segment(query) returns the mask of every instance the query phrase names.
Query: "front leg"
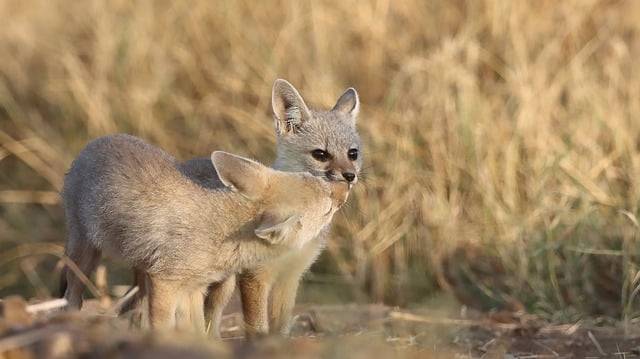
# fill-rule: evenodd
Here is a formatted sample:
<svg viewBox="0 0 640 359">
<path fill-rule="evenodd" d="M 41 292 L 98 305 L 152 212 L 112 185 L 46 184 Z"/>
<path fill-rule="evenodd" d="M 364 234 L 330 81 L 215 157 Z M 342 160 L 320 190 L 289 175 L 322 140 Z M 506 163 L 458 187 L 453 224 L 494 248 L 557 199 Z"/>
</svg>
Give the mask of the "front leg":
<svg viewBox="0 0 640 359">
<path fill-rule="evenodd" d="M 190 318 L 192 322 L 192 328 L 199 334 L 205 333 L 206 329 L 205 325 L 204 306 L 204 295 L 202 290 L 196 290 L 190 294 L 189 298 L 190 306 Z"/>
<path fill-rule="evenodd" d="M 321 236 L 308 243 L 298 251 L 280 259 L 273 266 L 277 267 L 278 275 L 271 288 L 269 314 L 269 320 L 270 332 L 274 334 L 289 335 L 293 309 L 294 309 L 298 288 L 301 278 L 318 256 L 322 249 L 325 237 L 321 233 Z"/>
<path fill-rule="evenodd" d="M 268 315 L 267 310 L 267 304 L 269 292 L 271 285 L 271 281 L 259 274 L 254 272 L 245 272 L 239 276 L 238 282 L 241 295 L 245 327 L 245 331 L 247 338 L 252 338 L 267 335 L 269 331 Z"/>
<path fill-rule="evenodd" d="M 292 314 L 296 299 L 298 286 L 303 272 L 299 272 L 298 275 L 288 275 L 284 278 L 280 279 L 274 283 L 270 296 L 269 309 L 269 321 L 270 333 L 275 334 L 279 334 L 285 336 L 289 335 L 292 322 Z"/>
<path fill-rule="evenodd" d="M 233 275 L 220 282 L 214 283 L 209 286 L 208 292 L 205 300 L 204 307 L 205 322 L 211 335 L 216 338 L 220 338 L 220 328 L 223 311 L 233 294 L 236 284 L 236 279 L 235 275 Z"/>
<path fill-rule="evenodd" d="M 152 276 L 147 277 L 148 282 L 149 310 L 149 316 L 151 327 L 156 330 L 171 329 L 175 328 L 175 321 L 177 302 L 177 298 L 179 294 L 179 289 L 175 282 L 163 280 Z"/>
</svg>

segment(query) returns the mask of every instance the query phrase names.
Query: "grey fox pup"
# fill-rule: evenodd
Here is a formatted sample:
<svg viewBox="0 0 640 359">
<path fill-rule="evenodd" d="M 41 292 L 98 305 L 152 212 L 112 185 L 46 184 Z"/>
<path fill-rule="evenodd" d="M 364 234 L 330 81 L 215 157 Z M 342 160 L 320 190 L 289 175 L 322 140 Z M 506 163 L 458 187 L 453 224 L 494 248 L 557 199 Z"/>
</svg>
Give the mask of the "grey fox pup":
<svg viewBox="0 0 640 359">
<path fill-rule="evenodd" d="M 352 185 L 356 183 L 362 166 L 361 143 L 356 127 L 356 121 L 360 106 L 359 98 L 355 89 L 349 88 L 339 98 L 330 111 L 318 111 L 310 109 L 295 88 L 285 80 L 279 79 L 274 82 L 272 93 L 272 105 L 277 141 L 276 159 L 273 168 L 278 170 L 294 172 L 309 172 L 315 176 Z M 272 333 L 288 334 L 290 321 L 299 282 L 303 274 L 317 258 L 326 243 L 327 224 L 318 237 L 305 243 L 301 248 L 291 249 L 280 256 L 264 262 L 256 267 L 245 271 L 237 277 L 241 295 L 247 336 L 262 335 Z M 219 335 L 218 329 L 222 311 L 234 291 L 236 278 L 230 276 L 227 280 L 213 284 L 205 301 L 205 314 L 215 335 Z M 195 159 L 182 164 L 183 170 L 196 180 L 215 187 L 215 172 L 209 162 L 201 159 Z"/>
<path fill-rule="evenodd" d="M 223 187 L 215 189 L 207 188 L 186 177 L 175 159 L 160 149 L 130 135 L 113 135 L 97 139 L 89 143 L 76 159 L 66 177 L 62 194 L 69 234 L 65 252 L 86 275 L 94 270 L 102 252 L 121 258 L 138 271 L 146 273 L 150 325 L 156 328 L 172 327 L 175 323 L 177 304 L 185 298 L 198 301 L 191 305 L 200 306 L 198 325 L 204 330 L 203 294 L 209 284 L 220 281 L 241 270 L 254 267 L 293 248 L 300 248 L 316 236 L 346 199 L 348 189 L 303 173 L 288 173 L 276 171 L 250 160 L 223 152 L 213 152 L 211 162 Z M 71 270 L 66 270 L 66 298 L 73 309 L 82 305 L 83 285 Z"/>
</svg>

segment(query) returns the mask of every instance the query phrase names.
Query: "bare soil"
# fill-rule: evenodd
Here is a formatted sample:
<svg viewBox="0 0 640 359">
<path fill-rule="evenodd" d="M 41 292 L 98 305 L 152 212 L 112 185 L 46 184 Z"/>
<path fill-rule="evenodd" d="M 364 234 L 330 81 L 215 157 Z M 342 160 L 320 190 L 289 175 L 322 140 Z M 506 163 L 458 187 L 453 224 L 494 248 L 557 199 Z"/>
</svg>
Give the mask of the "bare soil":
<svg viewBox="0 0 640 359">
<path fill-rule="evenodd" d="M 475 314 L 460 318 L 443 317 L 426 312 L 400 310 L 380 305 L 299 306 L 291 338 L 270 337 L 250 342 L 244 340 L 241 314 L 236 312 L 226 315 L 223 324 L 223 341 L 181 333 L 159 333 L 136 330 L 127 318 L 117 318 L 99 306 L 97 302 L 90 302 L 82 312 L 66 312 L 55 308 L 48 310 L 37 309 L 19 298 L 13 297 L 0 301 L 0 359 L 37 358 L 245 358 L 453 358 L 640 358 L 640 336 L 635 328 L 624 330 L 616 325 L 598 326 L 581 323 L 553 325 L 528 314 L 501 312 L 490 315 Z"/>
</svg>

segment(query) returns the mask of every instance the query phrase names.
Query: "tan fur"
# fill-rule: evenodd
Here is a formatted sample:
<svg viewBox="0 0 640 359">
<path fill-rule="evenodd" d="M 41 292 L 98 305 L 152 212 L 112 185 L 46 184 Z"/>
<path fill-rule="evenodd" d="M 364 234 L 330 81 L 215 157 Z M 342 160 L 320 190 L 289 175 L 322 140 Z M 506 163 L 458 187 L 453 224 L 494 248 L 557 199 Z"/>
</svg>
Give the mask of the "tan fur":
<svg viewBox="0 0 640 359">
<path fill-rule="evenodd" d="M 273 168 L 285 171 L 304 171 L 331 181 L 346 182 L 345 174 L 353 174 L 350 185 L 356 184 L 362 164 L 362 157 L 360 153 L 355 159 L 349 157 L 349 150 L 360 150 L 361 144 L 355 125 L 359 107 L 359 99 L 356 91 L 352 88 L 346 90 L 330 111 L 317 111 L 309 109 L 296 89 L 285 80 L 276 80 L 273 87 L 272 102 L 277 139 L 277 157 Z M 238 278 L 241 294 L 247 334 L 250 337 L 270 333 L 288 334 L 292 312 L 300 279 L 316 259 L 324 247 L 328 230 L 328 224 L 316 238 L 298 249 L 294 249 L 242 273 Z M 214 288 L 209 292 L 205 312 L 221 312 L 211 303 L 226 303 L 230 294 L 227 287 L 225 292 Z M 212 178 L 203 174 L 211 171 L 202 160 L 192 160 L 183 164 L 195 178 Z M 318 149 L 324 150 L 331 156 L 325 161 L 320 161 L 312 156 L 312 151 Z M 345 202 L 348 195 L 348 188 L 344 187 L 343 192 L 337 195 Z M 220 322 L 211 322 L 210 326 L 215 329 Z M 214 181 L 209 181 L 209 185 L 215 185 Z"/>
<path fill-rule="evenodd" d="M 210 188 L 189 177 L 187 173 L 171 156 L 133 136 L 113 134 L 90 142 L 74 162 L 65 179 L 63 198 L 69 232 L 65 253 L 87 274 L 93 270 L 102 252 L 122 258 L 139 272 L 145 272 L 143 289 L 148 295 L 150 325 L 155 328 L 173 328 L 183 302 L 188 302 L 185 312 L 200 330 L 204 330 L 203 296 L 209 284 L 222 281 L 238 272 L 255 268 L 264 262 L 305 245 L 330 221 L 333 214 L 345 200 L 346 185 L 337 186 L 303 173 L 288 174 L 270 169 L 254 161 L 222 152 L 213 152 L 211 162 L 223 188 Z M 81 307 L 83 286 L 71 271 L 67 271 L 65 296 L 73 309 Z M 222 285 L 217 291 L 226 290 Z"/>
<path fill-rule="evenodd" d="M 220 338 L 220 326 L 224 309 L 232 296 L 236 287 L 236 275 L 229 277 L 221 282 L 214 283 L 209 286 L 209 291 L 203 307 L 209 309 L 205 311 L 205 322 L 209 329 L 209 332 L 213 337 Z"/>
</svg>

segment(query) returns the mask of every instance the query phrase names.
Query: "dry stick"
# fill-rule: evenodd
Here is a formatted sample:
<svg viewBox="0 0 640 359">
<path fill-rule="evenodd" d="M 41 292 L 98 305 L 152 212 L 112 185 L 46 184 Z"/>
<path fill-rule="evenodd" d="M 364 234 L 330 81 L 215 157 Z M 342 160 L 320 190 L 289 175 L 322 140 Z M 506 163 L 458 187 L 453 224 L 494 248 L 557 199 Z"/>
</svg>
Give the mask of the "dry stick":
<svg viewBox="0 0 640 359">
<path fill-rule="evenodd" d="M 606 354 L 603 350 L 600 344 L 595 337 L 591 331 L 588 331 L 588 336 L 593 343 L 594 344 L 601 355 L 606 355 Z"/>
<path fill-rule="evenodd" d="M 60 257 L 64 261 L 67 266 L 89 290 L 95 298 L 100 298 L 101 294 L 100 290 L 96 287 L 93 283 L 80 269 L 75 262 L 65 255 Z"/>
<path fill-rule="evenodd" d="M 63 176 L 50 167 L 50 166 L 22 143 L 13 139 L 13 138 L 0 129 L 0 143 L 5 149 L 13 154 L 37 172 L 49 182 L 53 187 L 57 189 L 61 188 L 63 181 Z"/>
<path fill-rule="evenodd" d="M 421 323 L 439 325 L 466 326 L 490 326 L 504 330 L 514 330 L 523 327 L 519 324 L 498 323 L 486 321 L 443 318 L 434 318 L 416 315 L 411 313 L 407 313 L 396 311 L 392 311 L 389 315 L 390 319 L 394 319 Z M 580 326 L 580 322 L 570 325 L 551 325 L 540 328 L 540 333 L 562 333 L 566 335 L 572 335 Z"/>
<path fill-rule="evenodd" d="M 101 294 L 99 298 L 100 304 L 103 308 L 108 308 L 111 304 L 111 299 L 108 294 L 108 289 L 107 270 L 105 265 L 99 265 L 96 271 L 95 279 L 97 288 Z"/>
<path fill-rule="evenodd" d="M 536 340 L 533 340 L 533 343 L 538 346 L 551 352 L 554 356 L 555 357 L 559 357 L 559 354 L 551 348 L 550 347 L 545 345 L 541 343 Z"/>
<path fill-rule="evenodd" d="M 37 255 L 48 254 L 56 256 L 62 260 L 65 264 L 89 290 L 94 297 L 99 298 L 100 296 L 100 292 L 90 279 L 89 279 L 69 257 L 61 253 L 63 251 L 61 246 L 45 243 L 41 243 L 37 244 L 26 244 L 18 246 L 0 258 L 0 267 L 5 264 L 17 259 Z"/>
<path fill-rule="evenodd" d="M 65 298 L 60 298 L 43 302 L 30 305 L 26 306 L 26 311 L 33 314 L 40 312 L 63 308 L 69 304 Z"/>
<path fill-rule="evenodd" d="M 462 326 L 479 326 L 489 324 L 485 321 L 459 319 L 441 318 L 433 318 L 416 315 L 414 314 L 394 311 L 389 314 L 391 319 L 395 319 L 428 324 Z M 502 323 L 490 323 L 490 325 L 501 329 L 510 330 L 516 329 L 521 327 L 522 325 Z"/>
<path fill-rule="evenodd" d="M 126 293 L 113 305 L 109 311 L 109 313 L 115 313 L 115 314 L 119 313 L 124 306 L 128 304 L 131 299 L 139 292 L 139 288 L 138 286 L 134 286 Z"/>
<path fill-rule="evenodd" d="M 21 271 L 31 285 L 35 290 L 37 297 L 43 298 L 47 298 L 51 296 L 47 288 L 42 282 L 35 271 L 33 267 L 32 258 L 26 258 L 19 262 L 19 267 Z"/>
<path fill-rule="evenodd" d="M 617 349 L 615 353 L 612 354 L 616 356 L 620 356 L 624 359 L 625 359 L 627 354 L 631 354 L 631 352 L 621 352 L 620 348 L 618 343 L 616 343 L 616 349 Z"/>
</svg>

